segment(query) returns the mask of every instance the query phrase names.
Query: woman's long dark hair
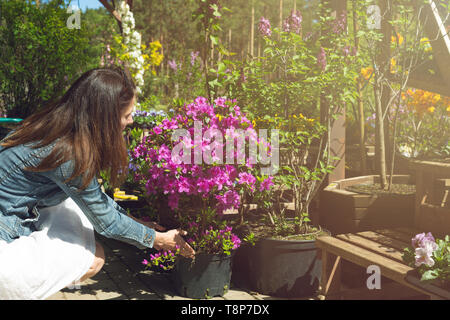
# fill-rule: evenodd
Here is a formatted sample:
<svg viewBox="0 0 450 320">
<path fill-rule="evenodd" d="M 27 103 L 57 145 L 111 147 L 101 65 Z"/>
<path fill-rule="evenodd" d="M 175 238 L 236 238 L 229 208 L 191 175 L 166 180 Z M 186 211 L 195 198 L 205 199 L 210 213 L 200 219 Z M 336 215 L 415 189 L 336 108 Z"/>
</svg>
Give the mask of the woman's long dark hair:
<svg viewBox="0 0 450 320">
<path fill-rule="evenodd" d="M 51 170 L 70 160 L 74 160 L 74 171 L 67 181 L 79 176 L 83 176 L 81 189 L 85 189 L 92 179 L 102 170 L 109 171 L 112 185 L 118 186 L 126 173 L 128 161 L 127 151 L 121 127 L 121 116 L 130 105 L 136 93 L 136 88 L 128 71 L 118 68 L 97 68 L 86 72 L 79 78 L 73 84 L 63 96 L 40 111 L 26 118 L 13 134 L 3 141 L 1 145 L 6 148 L 30 142 L 39 142 L 36 148 L 48 145 L 57 140 L 52 152 L 35 167 L 29 167 L 25 169 L 34 172 L 42 172 Z"/>
</svg>

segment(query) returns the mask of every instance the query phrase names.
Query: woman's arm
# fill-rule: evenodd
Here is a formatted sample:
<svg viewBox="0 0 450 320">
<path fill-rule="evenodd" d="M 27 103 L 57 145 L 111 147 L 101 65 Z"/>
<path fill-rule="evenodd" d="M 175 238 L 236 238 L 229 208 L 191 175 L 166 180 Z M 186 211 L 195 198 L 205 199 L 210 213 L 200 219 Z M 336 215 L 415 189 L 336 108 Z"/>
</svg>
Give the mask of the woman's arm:
<svg viewBox="0 0 450 320">
<path fill-rule="evenodd" d="M 165 232 L 156 232 L 154 228 L 161 230 L 161 226 L 156 226 L 150 227 L 139 221 L 127 215 L 126 211 L 122 208 L 111 198 L 102 191 L 97 179 L 94 178 L 84 190 L 78 190 L 81 185 L 82 177 L 78 177 L 66 183 L 64 181 L 70 176 L 73 169 L 73 165 L 70 160 L 54 170 L 42 173 L 58 185 L 67 195 L 71 197 L 80 208 L 92 224 L 97 232 L 105 237 L 112 238 L 134 245 L 139 248 L 150 248 L 174 250 L 177 245 L 181 247 L 181 254 L 185 256 L 192 257 L 195 252 L 184 240 L 181 235 L 185 232 L 180 230 L 172 230 Z"/>
</svg>

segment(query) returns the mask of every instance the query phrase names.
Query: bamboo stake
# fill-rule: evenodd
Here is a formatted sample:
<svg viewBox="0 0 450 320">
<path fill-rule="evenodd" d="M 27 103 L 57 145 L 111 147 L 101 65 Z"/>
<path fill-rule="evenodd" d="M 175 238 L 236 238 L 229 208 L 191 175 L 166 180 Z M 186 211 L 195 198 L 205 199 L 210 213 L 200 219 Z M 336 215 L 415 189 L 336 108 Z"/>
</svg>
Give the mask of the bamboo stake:
<svg viewBox="0 0 450 320">
<path fill-rule="evenodd" d="M 250 39 L 251 48 L 250 52 L 252 57 L 254 56 L 254 30 L 255 18 L 255 14 L 254 1 L 252 0 L 251 6 L 252 4 L 251 11 L 251 41 Z"/>
</svg>

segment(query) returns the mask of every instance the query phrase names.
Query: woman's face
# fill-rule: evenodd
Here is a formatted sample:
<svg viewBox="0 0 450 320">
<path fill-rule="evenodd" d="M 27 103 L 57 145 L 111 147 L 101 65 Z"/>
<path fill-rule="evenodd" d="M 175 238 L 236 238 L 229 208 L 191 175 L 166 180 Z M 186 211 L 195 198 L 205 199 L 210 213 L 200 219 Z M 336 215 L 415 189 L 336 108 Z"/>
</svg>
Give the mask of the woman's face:
<svg viewBox="0 0 450 320">
<path fill-rule="evenodd" d="M 135 98 L 134 97 L 130 104 L 124 111 L 121 116 L 121 121 L 122 131 L 124 130 L 126 126 L 133 123 L 133 121 L 132 114 L 135 102 Z"/>
</svg>

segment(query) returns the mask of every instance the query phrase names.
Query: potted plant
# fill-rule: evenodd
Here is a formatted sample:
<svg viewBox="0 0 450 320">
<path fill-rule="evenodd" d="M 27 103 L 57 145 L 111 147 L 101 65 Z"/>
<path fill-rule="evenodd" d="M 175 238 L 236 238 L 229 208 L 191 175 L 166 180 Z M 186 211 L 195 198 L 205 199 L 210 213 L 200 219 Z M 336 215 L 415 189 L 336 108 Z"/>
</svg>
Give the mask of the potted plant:
<svg viewBox="0 0 450 320">
<path fill-rule="evenodd" d="M 330 129 L 336 116 L 342 113 L 344 104 L 350 102 L 353 94 L 351 90 L 355 74 L 350 67 L 342 67 L 350 62 L 351 49 L 348 45 L 349 41 L 342 31 L 343 17 L 325 18 L 309 32 L 302 29 L 300 12 L 292 12 L 283 25 L 283 30 L 272 29 L 267 19 L 261 18 L 259 29 L 265 40 L 264 57 L 250 63 L 244 69 L 247 77 L 238 94 L 248 103 L 246 109 L 252 114 L 257 128 L 279 128 L 280 167 L 273 179 L 275 186 L 265 194 L 260 192 L 254 199 L 258 202 L 259 212 L 248 215 L 240 230 L 240 236 L 253 234 L 254 246 L 243 244 L 235 254 L 232 281 L 238 286 L 244 286 L 261 293 L 284 297 L 314 296 L 320 283 L 321 263 L 315 244 L 316 237 L 324 232 L 312 214 L 314 201 L 326 176 L 332 171 L 335 159 L 330 152 Z M 330 28 L 330 33 L 319 33 L 324 24 Z M 323 113 L 318 112 L 321 103 Z"/>
<path fill-rule="evenodd" d="M 415 268 L 405 279 L 420 287 L 424 287 L 429 291 L 433 292 L 450 300 L 450 238 L 447 234 L 444 239 L 435 239 L 429 231 L 427 234 L 423 233 L 418 234 L 411 240 L 411 247 L 404 249 L 403 260 L 408 266 Z"/>
<path fill-rule="evenodd" d="M 214 210 L 206 209 L 206 211 L 202 211 L 197 215 L 195 220 L 191 217 L 181 224 L 182 229 L 187 231 L 186 240 L 196 250 L 196 255 L 194 259 L 190 259 L 180 256 L 178 248 L 175 252 L 167 251 L 160 252 L 150 256 L 150 261 L 144 259 L 143 264 L 147 266 L 153 266 L 157 268 L 156 270 L 171 271 L 172 280 L 175 288 L 178 293 L 183 296 L 196 299 L 205 298 L 209 298 L 215 296 L 223 296 L 228 290 L 230 286 L 232 258 L 235 251 L 240 246 L 241 240 L 232 232 L 232 228 L 226 225 L 226 221 L 217 221 Z"/>
<path fill-rule="evenodd" d="M 373 124 L 375 136 L 376 175 L 362 176 L 332 182 L 321 194 L 321 223 L 335 233 L 343 233 L 367 230 L 381 227 L 412 226 L 414 222 L 415 184 L 415 175 L 410 172 L 409 159 L 420 155 L 432 154 L 436 151 L 448 149 L 448 121 L 446 114 L 445 98 L 433 93 L 420 90 L 412 90 L 407 87 L 416 68 L 431 59 L 430 42 L 425 38 L 423 25 L 419 21 L 424 18 L 420 15 L 421 10 L 412 10 L 401 5 L 382 8 L 382 15 L 386 21 L 381 25 L 392 26 L 383 28 L 383 33 L 363 26 L 368 26 L 364 8 L 356 15 L 362 19 L 358 23 L 361 27 L 357 35 L 366 41 L 359 43 L 359 64 L 364 67 L 361 71 L 366 106 L 372 108 L 372 116 L 368 116 L 369 124 Z M 394 174 L 399 171 L 410 173 L 401 175 Z"/>
<path fill-rule="evenodd" d="M 239 142 L 253 144 L 266 152 L 268 147 L 264 140 L 258 138 L 252 124 L 241 111 L 235 101 L 219 98 L 211 104 L 204 97 L 198 97 L 191 103 L 180 106 L 172 113 L 157 123 L 150 132 L 134 149 L 131 155 L 131 165 L 134 169 L 134 178 L 146 191 L 145 197 L 149 203 L 162 205 L 166 210 L 158 212 L 159 225 L 169 228 L 185 228 L 188 232 L 186 239 L 197 252 L 195 259 L 189 262 L 182 258 L 174 259 L 175 252 L 156 257 L 173 257 L 175 262 L 173 271 L 182 270 L 210 270 L 202 267 L 197 267 L 197 263 L 207 262 L 213 265 L 217 263 L 225 274 L 223 279 L 229 279 L 230 274 L 224 266 L 229 264 L 231 251 L 237 249 L 240 239 L 231 233 L 230 226 L 226 224 L 228 210 L 241 206 L 241 198 L 248 188 L 255 190 L 265 190 L 271 188 L 271 177 L 266 174 L 258 173 L 255 166 L 250 159 L 245 160 L 245 149 L 239 147 Z M 202 288 L 190 289 L 190 278 L 182 271 L 182 276 L 174 277 L 174 282 L 180 290 L 180 294 L 192 297 L 222 295 L 224 285 L 205 284 Z M 210 279 L 207 273 L 200 278 Z M 238 141 L 236 150 L 234 146 L 234 140 Z"/>
</svg>

